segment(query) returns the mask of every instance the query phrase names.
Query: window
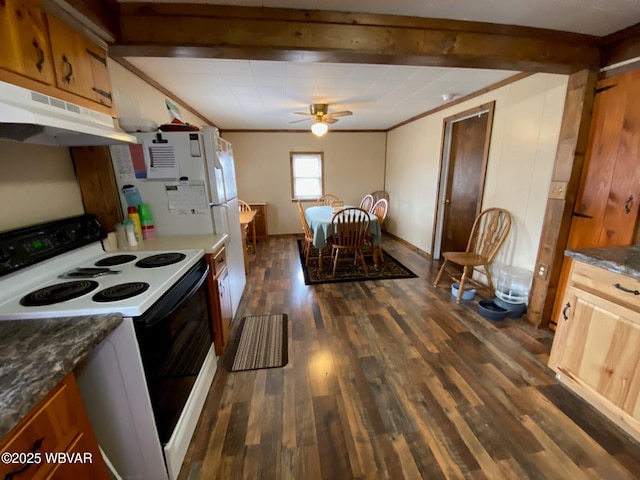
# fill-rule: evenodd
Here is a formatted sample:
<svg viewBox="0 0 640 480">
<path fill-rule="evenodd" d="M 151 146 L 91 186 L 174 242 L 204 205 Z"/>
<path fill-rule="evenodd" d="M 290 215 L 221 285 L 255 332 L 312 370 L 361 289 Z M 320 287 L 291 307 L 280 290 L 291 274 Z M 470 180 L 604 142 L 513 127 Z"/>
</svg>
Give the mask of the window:
<svg viewBox="0 0 640 480">
<path fill-rule="evenodd" d="M 323 153 L 297 153 L 291 152 L 291 159 L 292 194 L 294 199 L 306 200 L 319 198 L 323 193 Z"/>
</svg>

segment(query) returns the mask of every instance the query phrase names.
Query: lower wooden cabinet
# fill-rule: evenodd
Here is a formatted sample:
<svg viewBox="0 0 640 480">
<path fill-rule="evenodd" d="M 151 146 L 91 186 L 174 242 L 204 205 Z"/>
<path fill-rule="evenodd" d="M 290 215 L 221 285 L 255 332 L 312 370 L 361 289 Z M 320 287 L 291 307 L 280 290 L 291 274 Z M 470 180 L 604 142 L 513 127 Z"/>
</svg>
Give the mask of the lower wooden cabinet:
<svg viewBox="0 0 640 480">
<path fill-rule="evenodd" d="M 548 366 L 556 371 L 559 380 L 597 408 L 634 437 L 640 440 L 640 347 L 640 300 L 636 292 L 640 292 L 640 282 L 633 278 L 613 273 L 601 268 L 573 260 L 568 285 L 563 300 Z"/>
<path fill-rule="evenodd" d="M 13 454 L 18 462 L 0 463 L 0 478 L 33 479 L 47 478 L 60 479 L 87 479 L 106 480 L 110 478 L 106 465 L 102 457 L 94 434 L 92 430 L 73 374 L 69 374 L 12 430 L 0 442 L 0 454 Z"/>
<path fill-rule="evenodd" d="M 257 212 L 255 218 L 254 217 L 256 240 L 259 242 L 266 242 L 268 236 L 267 223 L 267 204 L 262 202 L 257 202 L 255 203 L 249 203 L 250 207 Z M 252 236 L 252 229 L 250 228 L 248 233 Z"/>
<path fill-rule="evenodd" d="M 211 274 L 209 278 L 210 303 L 212 318 L 212 327 L 213 339 L 216 355 L 220 356 L 223 352 L 229 337 L 232 319 L 232 303 L 231 299 L 229 274 L 226 262 L 226 251 L 224 247 L 213 254 L 207 254 L 207 261 L 211 268 Z"/>
</svg>

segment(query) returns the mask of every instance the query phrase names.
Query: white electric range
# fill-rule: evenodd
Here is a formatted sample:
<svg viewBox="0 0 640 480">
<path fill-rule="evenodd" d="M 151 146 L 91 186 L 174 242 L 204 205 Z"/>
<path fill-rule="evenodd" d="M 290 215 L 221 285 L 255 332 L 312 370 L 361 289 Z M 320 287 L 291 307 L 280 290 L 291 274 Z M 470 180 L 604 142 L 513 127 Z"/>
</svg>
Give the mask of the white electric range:
<svg viewBox="0 0 640 480">
<path fill-rule="evenodd" d="M 60 317 L 94 315 L 116 311 L 127 317 L 140 317 L 158 300 L 194 265 L 203 257 L 203 250 L 184 250 L 105 254 L 100 241 L 0 278 L 0 320 Z"/>
<path fill-rule="evenodd" d="M 216 370 L 216 359 L 213 347 L 207 283 L 209 272 L 202 250 L 189 250 L 104 253 L 101 242 L 106 235 L 94 215 L 85 215 L 0 233 L 0 320 L 25 320 L 58 317 L 72 317 L 117 312 L 123 315 L 124 321 L 74 370 L 92 426 L 101 447 L 122 478 L 159 480 L 177 477 L 206 396 Z"/>
</svg>

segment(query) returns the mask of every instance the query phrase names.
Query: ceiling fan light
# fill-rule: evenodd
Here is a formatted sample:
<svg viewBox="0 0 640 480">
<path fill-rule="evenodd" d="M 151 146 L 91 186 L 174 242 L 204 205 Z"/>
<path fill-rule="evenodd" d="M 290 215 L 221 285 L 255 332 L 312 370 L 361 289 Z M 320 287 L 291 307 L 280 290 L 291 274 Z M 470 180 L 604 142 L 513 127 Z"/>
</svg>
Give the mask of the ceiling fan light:
<svg viewBox="0 0 640 480">
<path fill-rule="evenodd" d="M 313 134 L 320 137 L 327 133 L 328 129 L 328 127 L 325 123 L 321 122 L 317 122 L 312 125 L 311 130 Z"/>
</svg>

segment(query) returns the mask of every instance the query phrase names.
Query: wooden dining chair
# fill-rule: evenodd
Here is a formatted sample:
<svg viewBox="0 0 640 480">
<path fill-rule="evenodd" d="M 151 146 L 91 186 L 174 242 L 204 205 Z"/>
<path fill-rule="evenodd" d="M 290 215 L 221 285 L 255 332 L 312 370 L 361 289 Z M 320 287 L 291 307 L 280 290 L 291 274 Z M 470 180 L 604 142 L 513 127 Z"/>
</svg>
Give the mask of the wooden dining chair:
<svg viewBox="0 0 640 480">
<path fill-rule="evenodd" d="M 373 197 L 371 194 L 366 194 L 362 199 L 359 207 L 364 210 L 369 211 L 370 211 L 374 204 Z"/>
<path fill-rule="evenodd" d="M 381 232 L 387 213 L 388 208 L 388 204 L 387 199 L 381 198 L 371 207 L 370 212 L 375 215 L 378 219 L 380 226 Z M 380 263 L 384 263 L 384 257 L 382 253 L 381 245 L 373 246 L 373 240 L 372 236 L 369 232 L 367 235 L 366 242 L 371 245 L 374 257 L 377 253 Z"/>
<path fill-rule="evenodd" d="M 354 264 L 358 259 L 360 260 L 366 275 L 368 275 L 368 271 L 364 257 L 363 252 L 365 237 L 369 229 L 370 222 L 369 213 L 365 210 L 354 207 L 350 207 L 335 213 L 332 219 L 332 231 L 331 242 L 333 265 L 333 275 L 335 278 L 340 252 L 350 250 L 354 252 Z"/>
<path fill-rule="evenodd" d="M 388 203 L 389 201 L 389 193 L 384 190 L 379 190 L 371 193 L 373 200 L 374 204 L 381 199 L 385 199 Z"/>
<path fill-rule="evenodd" d="M 252 243 L 249 234 L 248 224 L 244 225 L 244 229 L 243 236 L 245 240 L 245 249 L 248 251 L 252 250 Z M 249 204 L 242 200 L 238 199 L 238 206 L 240 212 L 247 211 L 253 211 Z"/>
<path fill-rule="evenodd" d="M 507 210 L 499 208 L 488 208 L 480 213 L 474 222 L 466 250 L 462 252 L 442 252 L 444 260 L 433 285 L 437 286 L 445 269 L 447 262 L 451 262 L 463 267 L 463 272 L 459 282 L 458 294 L 455 302 L 460 303 L 466 281 L 477 283 L 472 277 L 474 269 L 486 276 L 489 290 L 494 291 L 490 268 L 496 254 L 508 235 L 511 225 L 511 217 Z"/>
<path fill-rule="evenodd" d="M 297 200 L 298 206 L 298 210 L 301 222 L 303 229 L 304 237 L 303 254 L 305 265 L 306 267 L 308 264 L 310 255 L 311 247 L 313 243 L 313 234 L 310 228 L 306 219 L 302 205 L 300 199 Z"/>
<path fill-rule="evenodd" d="M 371 194 L 373 198 L 373 205 L 375 205 L 379 200 L 383 199 L 387 201 L 387 204 L 389 204 L 389 195 L 387 191 L 383 190 L 379 190 L 371 193 Z M 381 230 L 386 231 L 385 225 L 381 225 Z"/>
<path fill-rule="evenodd" d="M 333 202 L 339 202 L 340 200 L 338 197 L 332 194 L 325 194 L 318 198 L 316 205 L 321 206 L 332 206 Z"/>
</svg>

